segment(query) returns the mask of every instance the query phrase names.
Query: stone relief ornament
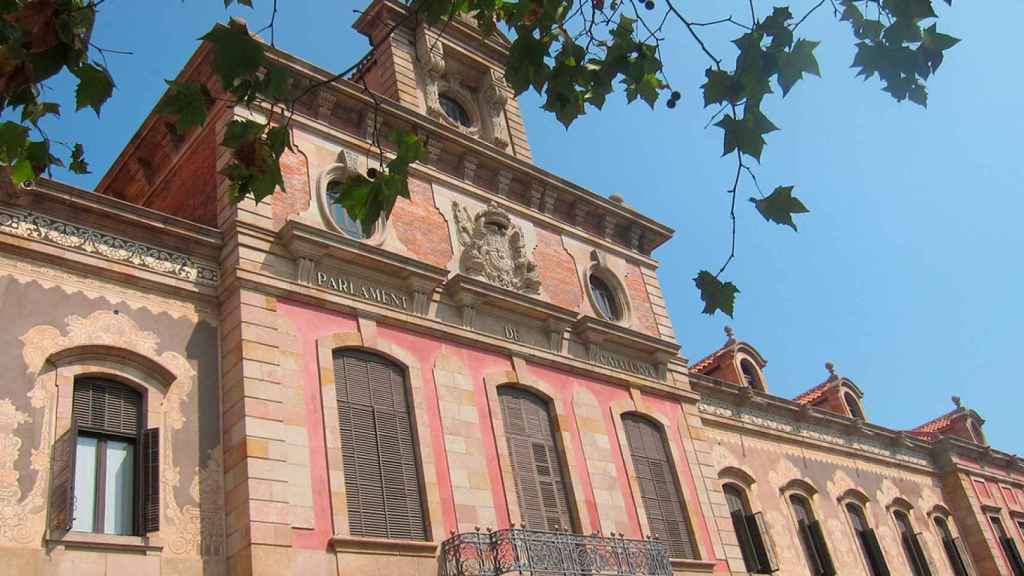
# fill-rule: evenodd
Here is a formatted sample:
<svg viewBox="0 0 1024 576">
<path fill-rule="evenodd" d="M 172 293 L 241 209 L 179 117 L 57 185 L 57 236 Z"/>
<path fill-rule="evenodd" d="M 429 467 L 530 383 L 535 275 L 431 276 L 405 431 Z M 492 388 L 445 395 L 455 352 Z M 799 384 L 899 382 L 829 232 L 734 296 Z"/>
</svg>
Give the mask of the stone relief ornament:
<svg viewBox="0 0 1024 576">
<path fill-rule="evenodd" d="M 5 542 L 29 543 L 33 538 L 34 518 L 31 513 L 40 511 L 45 503 L 45 491 L 37 488 L 41 484 L 38 480 L 28 497 L 23 500 L 19 480 L 20 474 L 15 467 L 23 441 L 13 433 L 20 424 L 31 422 L 29 415 L 19 411 L 9 399 L 2 399 L 0 403 L 0 537 Z M 36 471 L 37 476 L 49 467 L 49 452 L 43 448 L 33 451 L 30 461 L 32 469 Z"/>
<path fill-rule="evenodd" d="M 198 284 L 217 286 L 220 270 L 216 264 L 200 260 L 186 255 L 104 233 L 94 229 L 73 224 L 18 208 L 0 207 L 0 231 L 16 236 L 37 240 L 78 252 L 88 254 L 158 272 Z"/>
<path fill-rule="evenodd" d="M 463 248 L 460 260 L 460 269 L 468 275 L 478 277 L 502 287 L 530 294 L 538 294 L 540 290 L 540 279 L 535 263 L 528 257 L 522 231 L 511 219 L 508 213 L 494 202 L 471 217 L 468 209 L 454 201 L 452 207 L 456 223 L 459 242 Z"/>
</svg>

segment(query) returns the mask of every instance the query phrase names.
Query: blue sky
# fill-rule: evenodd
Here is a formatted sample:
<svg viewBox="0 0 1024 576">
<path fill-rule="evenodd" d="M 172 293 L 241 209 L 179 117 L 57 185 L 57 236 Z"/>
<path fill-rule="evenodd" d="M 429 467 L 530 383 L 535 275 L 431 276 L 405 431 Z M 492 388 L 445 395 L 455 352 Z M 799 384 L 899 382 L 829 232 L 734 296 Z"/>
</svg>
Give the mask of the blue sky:
<svg viewBox="0 0 1024 576">
<path fill-rule="evenodd" d="M 1024 436 L 1017 418 L 1024 399 L 1019 352 L 1024 313 L 1018 298 L 1024 291 L 1021 261 L 1024 166 L 1019 145 L 1024 119 L 1017 109 L 1021 89 L 1019 51 L 1008 49 L 1024 17 L 1024 4 L 1013 0 L 990 0 L 941 8 L 940 30 L 962 38 L 929 84 L 929 108 L 894 102 L 875 80 L 864 82 L 849 68 L 854 48 L 848 26 L 835 20 L 826 5 L 801 26 L 800 35 L 823 42 L 816 52 L 824 75 L 801 82 L 785 99 L 770 95 L 765 113 L 783 130 L 770 135 L 757 175 L 764 190 L 791 183 L 812 212 L 799 218 L 800 233 L 764 221 L 747 201 L 738 202 L 737 259 L 725 275 L 740 287 L 735 319 L 704 316 L 692 278 L 700 268 L 716 270 L 729 251 L 728 195 L 735 160 L 721 157 L 721 131 L 704 127 L 713 111 L 702 109 L 699 89 L 707 62 L 680 28 L 672 26 L 664 48 L 669 78 L 683 96 L 676 110 L 625 104 L 619 95 L 565 131 L 531 93 L 521 98 L 536 164 L 602 194 L 620 193 L 630 205 L 676 229 L 675 238 L 655 253 L 661 262 L 660 275 L 684 354 L 695 361 L 724 342 L 722 328 L 727 322 L 769 360 L 766 374 L 771 392 L 788 398 L 824 380 L 826 360 L 864 389 L 868 420 L 895 428 L 909 428 L 951 409 L 950 396 L 956 394 L 987 419 L 986 432 L 994 447 L 1024 454 Z M 92 188 L 162 93 L 163 79 L 173 77 L 197 45 L 196 38 L 229 14 L 242 14 L 256 30 L 268 20 L 270 0 L 255 0 L 258 11 L 236 8 L 226 13 L 220 0 L 164 2 L 106 1 L 93 40 L 103 48 L 135 51 L 132 56 L 107 56 L 118 87 L 99 120 L 90 110 L 76 114 L 66 97 L 64 120 L 49 127 L 51 137 L 84 143 L 93 175 L 56 174 L 60 179 Z M 330 70 L 346 68 L 368 45 L 349 27 L 363 1 L 287 0 L 278 15 L 277 46 Z M 744 16 L 746 2 L 715 2 L 716 9 L 694 17 Z M 735 56 L 725 42 L 736 30 L 709 31 L 709 41 L 728 62 Z M 71 93 L 67 79 L 53 82 L 55 99 Z M 751 181 L 743 180 L 740 199 L 756 194 Z M 797 15 L 813 3 L 793 2 Z"/>
</svg>

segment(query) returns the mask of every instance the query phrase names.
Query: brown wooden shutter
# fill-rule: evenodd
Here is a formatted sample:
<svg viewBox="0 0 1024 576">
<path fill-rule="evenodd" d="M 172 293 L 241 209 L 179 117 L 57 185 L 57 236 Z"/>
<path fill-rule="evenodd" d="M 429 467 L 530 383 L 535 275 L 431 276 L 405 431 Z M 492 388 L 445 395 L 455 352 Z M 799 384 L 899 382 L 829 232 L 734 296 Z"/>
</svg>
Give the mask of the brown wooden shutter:
<svg viewBox="0 0 1024 576">
<path fill-rule="evenodd" d="M 764 574 L 770 574 L 776 572 L 780 569 L 763 515 L 760 511 L 746 516 L 746 523 L 751 538 L 755 556 L 757 560 L 757 573 Z"/>
<path fill-rule="evenodd" d="M 142 501 L 141 510 L 142 518 L 141 522 L 143 534 L 160 530 L 160 473 L 159 469 L 160 461 L 159 428 L 150 428 L 143 432 L 140 452 L 142 463 Z"/>
<path fill-rule="evenodd" d="M 807 531 L 820 567 L 820 576 L 835 576 L 836 570 L 824 537 L 824 535 L 819 521 L 815 520 L 806 525 Z"/>
<path fill-rule="evenodd" d="M 1004 535 L 999 538 L 1005 554 L 1013 572 L 1014 576 L 1024 576 L 1024 562 L 1016 545 L 1011 537 Z"/>
<path fill-rule="evenodd" d="M 911 534 L 907 534 L 908 543 L 916 566 L 917 574 L 924 576 L 932 576 L 931 568 L 921 542 L 921 532 Z"/>
<path fill-rule="evenodd" d="M 138 391 L 121 383 L 90 378 L 76 380 L 74 384 L 72 412 L 79 428 L 137 437 L 142 419 L 141 404 L 141 396 Z"/>
<path fill-rule="evenodd" d="M 872 529 L 861 530 L 859 534 L 863 542 L 867 557 L 872 569 L 872 573 L 876 576 L 890 576 L 890 571 L 879 543 L 876 532 Z"/>
<path fill-rule="evenodd" d="M 957 537 L 952 540 L 955 549 L 959 560 L 965 571 L 964 576 L 975 576 L 976 573 L 969 553 L 962 541 L 961 538 Z"/>
<path fill-rule="evenodd" d="M 626 414 L 622 419 L 648 522 L 652 534 L 667 544 L 671 558 L 696 558 L 691 527 L 683 505 L 675 475 L 661 431 L 653 423 L 639 416 Z"/>
<path fill-rule="evenodd" d="M 575 529 L 570 510 L 567 486 L 547 404 L 531 392 L 506 386 L 499 389 L 499 396 L 505 430 L 519 504 L 522 522 L 528 529 L 555 531 L 571 531 Z"/>
<path fill-rule="evenodd" d="M 417 456 L 406 382 L 403 371 L 395 364 L 381 357 L 361 351 L 339 351 L 334 352 L 337 402 L 350 530 L 356 536 L 417 540 L 427 539 Z"/>
<path fill-rule="evenodd" d="M 76 423 L 73 418 L 70 428 L 54 442 L 51 453 L 50 494 L 47 526 L 51 533 L 67 531 L 71 528 L 74 518 L 74 497 L 75 459 L 78 433 Z"/>
</svg>

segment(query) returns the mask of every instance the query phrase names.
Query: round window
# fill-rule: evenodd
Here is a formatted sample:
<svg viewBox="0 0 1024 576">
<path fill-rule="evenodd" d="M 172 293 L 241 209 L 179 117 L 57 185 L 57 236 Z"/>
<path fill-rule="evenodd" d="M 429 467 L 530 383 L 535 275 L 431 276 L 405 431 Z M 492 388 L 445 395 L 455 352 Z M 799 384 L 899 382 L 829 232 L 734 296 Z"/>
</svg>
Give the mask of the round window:
<svg viewBox="0 0 1024 576">
<path fill-rule="evenodd" d="M 466 109 L 455 99 L 450 96 L 443 94 L 439 96 L 439 101 L 442 109 L 449 118 L 460 125 L 467 128 L 471 128 L 473 123 Z"/>
<path fill-rule="evenodd" d="M 622 309 L 619 301 L 613 289 L 605 281 L 595 274 L 591 274 L 589 278 L 590 290 L 595 306 L 598 312 L 603 318 L 613 321 L 619 321 L 622 317 Z"/>
<path fill-rule="evenodd" d="M 326 191 L 327 202 L 331 218 L 337 227 L 348 237 L 358 240 L 365 240 L 368 236 L 364 231 L 360 223 L 353 219 L 341 203 L 337 201 L 341 188 L 342 182 L 338 180 L 332 180 L 327 184 Z"/>
</svg>

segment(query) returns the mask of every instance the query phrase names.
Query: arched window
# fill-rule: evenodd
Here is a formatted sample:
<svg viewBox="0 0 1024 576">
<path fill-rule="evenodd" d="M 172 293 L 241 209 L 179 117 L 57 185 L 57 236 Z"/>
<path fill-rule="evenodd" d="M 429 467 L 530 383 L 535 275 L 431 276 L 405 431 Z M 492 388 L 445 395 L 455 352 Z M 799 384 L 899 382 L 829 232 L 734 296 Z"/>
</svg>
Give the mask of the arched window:
<svg viewBox="0 0 1024 576">
<path fill-rule="evenodd" d="M 792 494 L 789 498 L 797 523 L 798 537 L 804 550 L 807 562 L 813 576 L 835 576 L 836 572 L 820 523 L 815 517 L 809 500 L 801 494 Z"/>
<path fill-rule="evenodd" d="M 364 240 L 374 232 L 368 235 L 364 230 L 362 225 L 351 217 L 346 209 L 338 200 L 342 187 L 342 180 L 333 179 L 328 182 L 326 189 L 326 194 L 328 210 L 334 223 L 341 231 L 345 235 L 356 240 Z"/>
<path fill-rule="evenodd" d="M 451 120 L 464 127 L 468 128 L 472 128 L 472 120 L 469 114 L 463 106 L 454 98 L 446 94 L 441 94 L 439 97 L 439 102 L 443 111 Z"/>
<path fill-rule="evenodd" d="M 522 522 L 528 529 L 554 531 L 575 531 L 575 525 L 570 509 L 567 485 L 547 403 L 536 395 L 525 390 L 503 385 L 498 392 Z"/>
<path fill-rule="evenodd" d="M 636 474 L 650 531 L 655 536 L 667 544 L 670 556 L 674 558 L 696 558 L 695 547 L 691 527 L 685 511 L 663 434 L 657 426 L 645 418 L 634 414 L 625 414 L 622 418 L 634 469 Z"/>
<path fill-rule="evenodd" d="M 54 444 L 51 460 L 51 499 L 49 515 L 49 529 L 124 535 L 139 535 L 159 529 L 159 461 L 158 430 L 144 428 L 143 397 L 136 389 L 118 382 L 97 378 L 79 378 L 73 384 L 71 427 Z"/>
<path fill-rule="evenodd" d="M 745 383 L 752 388 L 761 391 L 765 391 L 765 389 L 759 371 L 753 363 L 749 359 L 743 358 L 740 362 L 740 367 Z"/>
<path fill-rule="evenodd" d="M 418 464 L 410 406 L 404 372 L 398 365 L 378 355 L 356 350 L 336 350 L 333 354 L 340 438 L 350 533 L 355 536 L 416 540 L 427 539 Z"/>
<path fill-rule="evenodd" d="M 969 556 L 962 542 L 959 538 L 954 536 L 945 517 L 936 515 L 933 520 L 942 542 L 945 553 L 955 576 L 969 576 L 973 573 L 969 569 Z"/>
<path fill-rule="evenodd" d="M 861 550 L 872 576 L 889 576 L 890 573 L 876 534 L 867 521 L 863 508 L 858 503 L 848 502 L 845 507 L 847 513 Z"/>
<path fill-rule="evenodd" d="M 859 419 L 865 419 L 859 403 L 855 396 L 850 391 L 843 391 L 843 398 L 849 413 L 852 418 Z"/>
<path fill-rule="evenodd" d="M 990 514 L 989 519 L 994 535 L 999 542 L 1006 560 L 1010 567 L 1014 576 L 1024 576 L 1024 562 L 1014 540 L 1009 535 L 1005 530 L 999 516 L 995 514 Z"/>
<path fill-rule="evenodd" d="M 722 486 L 744 562 L 747 571 L 756 574 L 770 574 L 778 570 L 778 566 L 773 549 L 767 539 L 768 532 L 761 513 L 752 514 L 745 490 L 734 484 L 728 483 Z"/>
<path fill-rule="evenodd" d="M 929 564 L 920 540 L 920 534 L 914 532 L 909 515 L 904 510 L 893 510 L 893 516 L 900 534 L 902 545 L 913 574 L 913 576 L 931 576 L 931 572 Z"/>
<path fill-rule="evenodd" d="M 596 308 L 599 315 L 605 319 L 613 321 L 618 321 L 622 319 L 622 307 L 615 292 L 606 281 L 596 274 L 590 273 L 589 280 L 590 291 Z"/>
<path fill-rule="evenodd" d="M 955 576 L 970 576 L 972 572 L 969 572 L 969 557 L 965 548 L 960 539 L 954 536 L 945 517 L 936 515 L 933 520 L 942 542 L 945 553 Z"/>
</svg>

